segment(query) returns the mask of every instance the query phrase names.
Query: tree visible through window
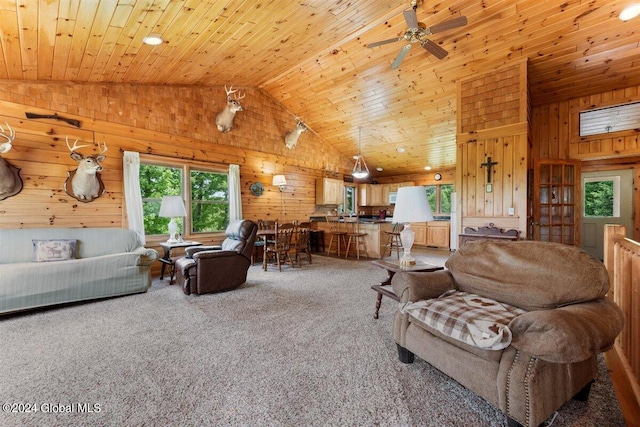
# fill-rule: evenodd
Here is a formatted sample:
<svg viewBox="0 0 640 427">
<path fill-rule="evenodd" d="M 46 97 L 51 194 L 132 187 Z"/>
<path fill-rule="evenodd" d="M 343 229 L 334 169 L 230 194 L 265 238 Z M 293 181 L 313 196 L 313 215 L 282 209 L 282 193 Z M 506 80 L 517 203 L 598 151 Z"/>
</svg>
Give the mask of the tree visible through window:
<svg viewBox="0 0 640 427">
<path fill-rule="evenodd" d="M 189 219 L 191 233 L 215 232 L 224 230 L 228 224 L 229 213 L 228 182 L 228 175 L 224 173 L 202 170 L 193 170 L 187 165 L 172 166 L 141 163 L 140 169 L 140 182 L 143 205 L 143 217 L 146 235 L 159 235 L 167 233 L 167 227 L 170 219 L 158 216 L 163 195 L 181 195 L 186 202 L 186 208 Z M 175 218 L 179 225 L 179 231 L 184 234 L 185 226 L 182 218 Z M 189 176 L 189 188 L 190 200 L 185 195 L 187 187 L 184 177 Z"/>
<path fill-rule="evenodd" d="M 585 205 L 584 210 L 584 215 L 592 217 L 614 217 L 614 180 L 600 180 L 598 181 L 586 181 L 584 184 L 584 190 L 585 194 L 584 201 Z"/>
<path fill-rule="evenodd" d="M 453 184 L 441 184 L 439 185 L 426 185 L 425 189 L 430 208 L 433 214 L 444 214 L 451 213 L 451 195 L 453 191 Z"/>
</svg>

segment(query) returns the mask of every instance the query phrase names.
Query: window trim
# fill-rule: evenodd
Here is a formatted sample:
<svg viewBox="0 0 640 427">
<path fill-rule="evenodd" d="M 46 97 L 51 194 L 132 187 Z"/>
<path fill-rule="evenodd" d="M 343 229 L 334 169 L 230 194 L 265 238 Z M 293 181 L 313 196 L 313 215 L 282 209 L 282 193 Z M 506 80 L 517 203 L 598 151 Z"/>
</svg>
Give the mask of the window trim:
<svg viewBox="0 0 640 427">
<path fill-rule="evenodd" d="M 183 226 L 183 237 L 190 239 L 205 239 L 209 237 L 216 237 L 224 234 L 225 230 L 192 233 L 193 227 L 191 213 L 191 195 L 190 174 L 191 170 L 213 173 L 228 174 L 228 166 L 220 163 L 211 163 L 175 158 L 157 156 L 140 153 L 140 164 L 180 169 L 182 169 L 181 192 L 187 213 Z M 149 241 L 163 241 L 165 235 L 161 234 L 155 234 L 151 235 L 147 235 Z"/>
</svg>

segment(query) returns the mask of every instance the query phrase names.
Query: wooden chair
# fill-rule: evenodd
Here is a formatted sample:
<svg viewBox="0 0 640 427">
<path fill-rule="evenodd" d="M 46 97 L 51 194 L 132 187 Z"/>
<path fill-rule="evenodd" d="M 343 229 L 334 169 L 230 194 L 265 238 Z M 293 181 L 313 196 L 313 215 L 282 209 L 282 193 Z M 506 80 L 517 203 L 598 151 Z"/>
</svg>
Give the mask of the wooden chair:
<svg viewBox="0 0 640 427">
<path fill-rule="evenodd" d="M 394 223 L 391 231 L 383 231 L 388 236 L 388 240 L 384 250 L 381 257 L 382 259 L 386 254 L 388 250 L 390 257 L 395 249 L 397 255 L 397 259 L 401 258 L 400 257 L 400 250 L 403 248 L 400 237 L 400 232 L 402 231 L 403 225 L 399 223 Z"/>
<path fill-rule="evenodd" d="M 266 240 L 259 234 L 254 243 L 254 249 L 251 256 L 251 265 L 253 266 L 256 260 L 264 258 Z M 275 229 L 277 225 L 277 220 L 263 220 L 259 219 L 257 222 L 258 232 L 265 230 Z M 273 241 L 270 243 L 273 244 Z"/>
<path fill-rule="evenodd" d="M 345 217 L 344 221 L 347 228 L 346 236 L 348 237 L 347 247 L 345 253 L 345 258 L 349 257 L 349 252 L 353 241 L 355 247 L 357 259 L 360 259 L 360 247 L 362 246 L 364 250 L 365 257 L 368 258 L 368 251 L 367 251 L 365 238 L 368 233 L 361 231 L 361 224 L 358 217 Z"/>
<path fill-rule="evenodd" d="M 294 243 L 295 251 L 295 260 L 300 267 L 302 258 L 306 258 L 310 265 L 312 262 L 310 244 L 310 239 L 311 229 L 307 227 L 298 227 L 296 232 L 295 245 Z"/>
<path fill-rule="evenodd" d="M 293 261 L 290 254 L 291 246 L 291 240 L 295 229 L 286 227 L 277 229 L 275 236 L 274 245 L 267 245 L 265 253 L 265 271 L 267 268 L 269 259 L 275 258 L 276 263 L 279 271 L 282 271 L 282 264 L 288 261 L 293 269 Z"/>
<path fill-rule="evenodd" d="M 329 225 L 329 235 L 331 236 L 327 250 L 326 255 L 330 255 L 331 250 L 334 240 L 336 241 L 336 252 L 338 257 L 340 256 L 341 244 L 344 244 L 346 248 L 346 232 L 342 230 L 339 216 L 327 216 L 327 221 Z"/>
</svg>

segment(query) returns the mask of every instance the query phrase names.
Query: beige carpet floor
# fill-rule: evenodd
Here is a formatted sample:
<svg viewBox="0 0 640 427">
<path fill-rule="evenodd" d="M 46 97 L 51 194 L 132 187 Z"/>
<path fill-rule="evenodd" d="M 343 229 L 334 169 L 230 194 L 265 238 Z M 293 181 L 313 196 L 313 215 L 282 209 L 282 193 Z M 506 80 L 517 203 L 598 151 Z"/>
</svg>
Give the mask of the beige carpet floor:
<svg viewBox="0 0 640 427">
<path fill-rule="evenodd" d="M 312 265 L 264 272 L 259 266 L 251 267 L 247 284 L 232 292 L 186 297 L 179 288 L 157 280 L 147 293 L 20 314 L 0 318 L 0 402 L 14 404 L 22 413 L 0 412 L 0 426 L 466 426 L 504 426 L 507 420 L 498 410 L 420 360 L 411 365 L 399 364 L 390 332 L 395 303 L 385 298 L 378 321 L 373 319 L 375 294 L 369 287 L 385 278 L 385 272 L 366 261 L 349 261 L 315 255 Z M 553 426 L 621 426 L 624 422 L 603 362 L 588 402 L 570 402 L 558 411 Z M 36 412 L 23 413 L 27 406 Z"/>
</svg>

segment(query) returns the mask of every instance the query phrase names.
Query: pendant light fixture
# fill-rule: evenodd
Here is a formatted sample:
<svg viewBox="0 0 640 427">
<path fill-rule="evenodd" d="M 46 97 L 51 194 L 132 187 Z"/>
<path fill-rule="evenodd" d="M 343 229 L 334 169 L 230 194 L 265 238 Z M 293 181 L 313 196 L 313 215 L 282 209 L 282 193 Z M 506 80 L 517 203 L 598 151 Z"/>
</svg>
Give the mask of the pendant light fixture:
<svg viewBox="0 0 640 427">
<path fill-rule="evenodd" d="M 359 130 L 359 151 L 358 155 L 353 157 L 356 161 L 353 168 L 352 175 L 354 178 L 361 179 L 365 178 L 369 175 L 369 171 L 365 161 L 361 154 L 361 134 L 362 128 L 360 125 Z"/>
</svg>

